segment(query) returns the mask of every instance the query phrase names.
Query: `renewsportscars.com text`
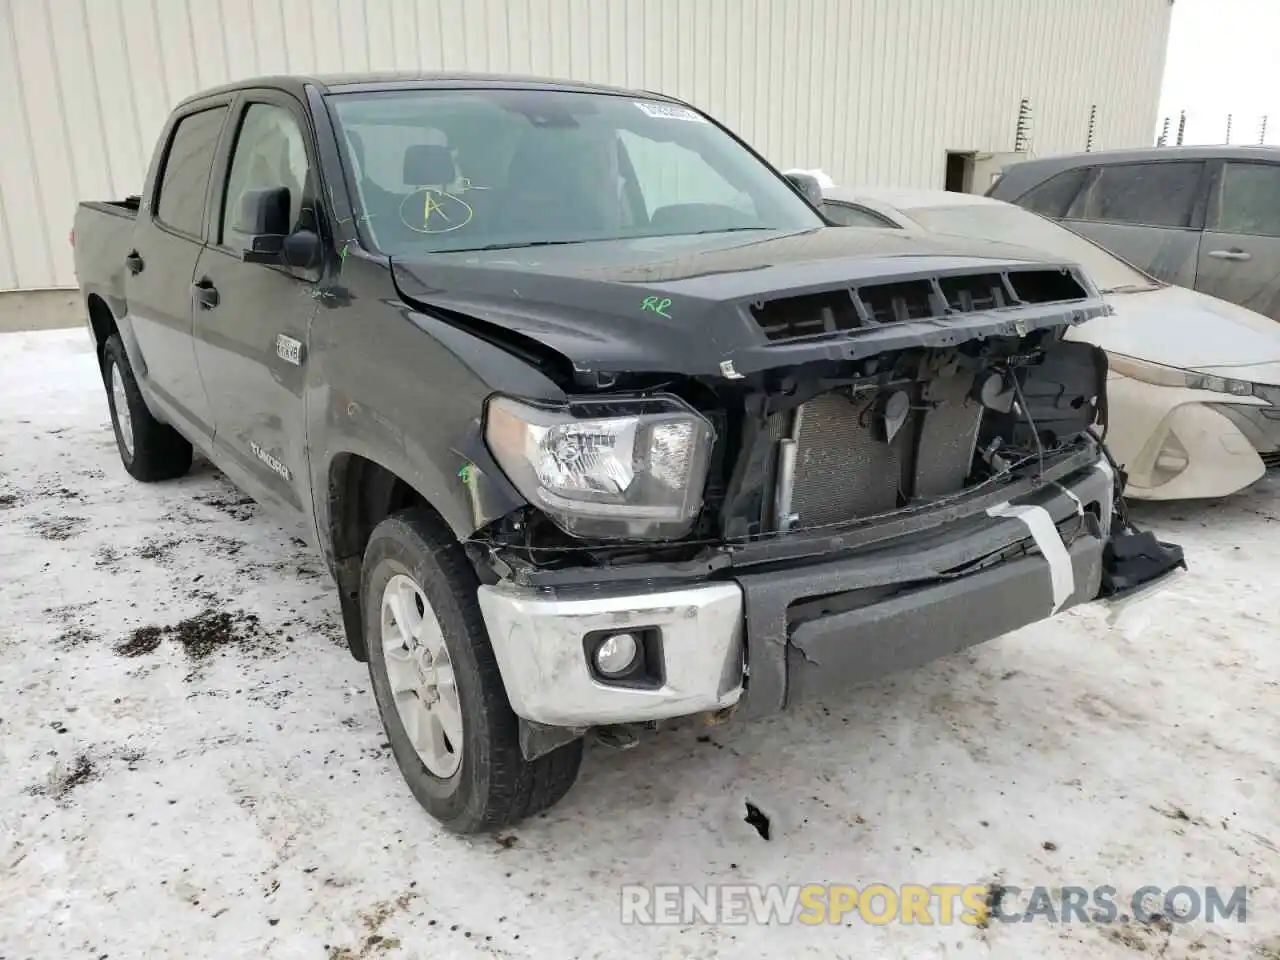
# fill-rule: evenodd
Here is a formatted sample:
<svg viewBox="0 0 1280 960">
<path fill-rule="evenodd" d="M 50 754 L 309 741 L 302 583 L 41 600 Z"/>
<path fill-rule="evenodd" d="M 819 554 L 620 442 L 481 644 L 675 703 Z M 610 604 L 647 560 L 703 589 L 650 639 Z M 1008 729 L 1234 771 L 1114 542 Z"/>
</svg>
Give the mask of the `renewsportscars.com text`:
<svg viewBox="0 0 1280 960">
<path fill-rule="evenodd" d="M 880 882 L 861 887 L 846 884 L 766 885 L 749 884 L 624 886 L 621 891 L 621 923 L 642 925 L 723 924 L 845 924 L 858 920 L 875 926 L 895 923 L 931 925 L 1037 922 L 1058 923 L 1147 923 L 1162 917 L 1174 922 L 1245 920 L 1247 915 L 1247 889 L 1243 887 L 1142 886 L 1125 898 L 1114 887 L 981 885 L 973 884 L 906 884 L 894 887 Z"/>
</svg>

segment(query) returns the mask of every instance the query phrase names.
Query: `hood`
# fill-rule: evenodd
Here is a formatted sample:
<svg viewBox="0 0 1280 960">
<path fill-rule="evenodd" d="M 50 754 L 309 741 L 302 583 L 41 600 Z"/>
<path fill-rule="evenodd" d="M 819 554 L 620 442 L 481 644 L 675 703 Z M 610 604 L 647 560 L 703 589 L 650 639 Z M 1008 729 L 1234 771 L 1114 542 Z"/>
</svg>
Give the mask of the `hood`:
<svg viewBox="0 0 1280 960">
<path fill-rule="evenodd" d="M 905 235 L 902 231 L 828 228 L 797 233 L 749 232 L 623 240 L 394 257 L 391 264 L 398 291 L 411 305 L 491 327 L 543 345 L 568 358 L 579 370 L 721 374 L 727 360 L 741 373 L 820 358 L 848 359 L 851 350 L 830 343 L 769 343 L 752 319 L 749 307 L 762 300 L 940 274 L 989 272 L 1033 266 L 1066 267 L 1023 249 L 990 243 Z M 1057 305 L 1054 318 L 1032 324 L 1041 326 L 1082 320 L 1106 309 L 1097 301 L 1093 310 L 1068 311 Z M 849 338 L 857 341 L 890 339 L 887 331 L 912 324 L 885 325 Z M 952 344 L 964 318 L 945 320 Z M 943 321 L 931 321 L 943 339 Z"/>
<path fill-rule="evenodd" d="M 1070 338 L 1094 343 L 1105 350 L 1169 366 L 1237 377 L 1229 369 L 1280 365 L 1280 323 L 1242 307 L 1177 285 L 1152 290 L 1105 295 L 1115 314 L 1094 319 L 1069 332 Z M 1277 381 L 1240 377 L 1270 384 Z"/>
</svg>

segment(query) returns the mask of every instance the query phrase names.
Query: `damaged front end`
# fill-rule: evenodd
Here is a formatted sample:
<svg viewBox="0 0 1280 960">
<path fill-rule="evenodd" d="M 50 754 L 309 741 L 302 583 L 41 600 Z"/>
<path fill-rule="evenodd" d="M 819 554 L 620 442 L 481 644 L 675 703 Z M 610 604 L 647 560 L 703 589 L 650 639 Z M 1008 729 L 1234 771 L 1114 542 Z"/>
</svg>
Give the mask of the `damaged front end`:
<svg viewBox="0 0 1280 960">
<path fill-rule="evenodd" d="M 466 545 L 482 576 L 481 605 L 513 707 L 526 724 L 526 753 L 536 754 L 585 728 L 732 709 L 758 715 L 942 656 L 1098 597 L 1138 589 L 1183 566 L 1181 550 L 1131 528 L 1119 497 L 1124 483 L 1104 451 L 1106 355 L 1091 345 L 1063 340 L 1065 328 L 1104 310 L 1084 278 L 1068 270 L 1005 269 L 910 278 L 744 303 L 741 315 L 758 330 L 761 342 L 721 366 L 720 375 L 609 375 L 607 391 L 582 384 L 566 405 L 552 407 L 497 395 L 488 405 L 485 437 L 492 464 L 529 502 L 479 530 Z"/>
</svg>

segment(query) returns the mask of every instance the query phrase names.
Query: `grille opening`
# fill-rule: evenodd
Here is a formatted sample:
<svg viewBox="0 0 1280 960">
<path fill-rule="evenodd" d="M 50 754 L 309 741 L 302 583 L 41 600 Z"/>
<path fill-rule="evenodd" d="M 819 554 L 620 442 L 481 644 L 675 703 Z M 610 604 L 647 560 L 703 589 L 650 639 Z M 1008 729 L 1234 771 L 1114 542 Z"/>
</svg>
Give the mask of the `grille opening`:
<svg viewBox="0 0 1280 960">
<path fill-rule="evenodd" d="M 1018 300 L 1024 303 L 1045 303 L 1083 299 L 1089 295 L 1075 277 L 1069 273 L 1055 270 L 1028 270 L 1008 273 L 1008 278 Z"/>
<path fill-rule="evenodd" d="M 926 279 L 858 288 L 857 295 L 877 323 L 891 323 L 928 318 L 942 311 L 934 309 L 934 293 L 932 283 Z"/>
<path fill-rule="evenodd" d="M 751 310 L 753 318 L 769 340 L 783 340 L 817 335 L 855 328 L 861 324 L 849 290 L 841 289 L 767 301 L 752 305 Z"/>
<path fill-rule="evenodd" d="M 1007 306 L 1008 300 L 1002 279 L 999 274 L 982 274 L 978 275 L 944 277 L 939 279 L 939 285 L 947 305 L 953 310 L 959 312 L 970 312 L 997 309 Z"/>
</svg>

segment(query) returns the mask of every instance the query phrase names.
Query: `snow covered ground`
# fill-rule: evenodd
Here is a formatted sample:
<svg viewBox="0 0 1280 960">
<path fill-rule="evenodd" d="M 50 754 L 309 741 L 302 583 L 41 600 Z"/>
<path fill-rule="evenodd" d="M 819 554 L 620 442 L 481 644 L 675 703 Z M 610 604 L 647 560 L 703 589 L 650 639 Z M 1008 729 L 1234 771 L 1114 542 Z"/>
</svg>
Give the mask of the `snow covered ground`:
<svg viewBox="0 0 1280 960">
<path fill-rule="evenodd" d="M 1280 957 L 1280 528 L 1276 478 L 1226 502 L 1137 508 L 1137 519 L 1185 545 L 1194 574 L 1111 624 L 1096 604 L 825 705 L 760 722 L 664 731 L 628 753 L 590 748 L 578 785 L 556 809 L 498 838 L 460 839 L 442 833 L 415 805 L 388 756 L 364 669 L 344 650 L 333 592 L 317 557 L 205 463 L 175 484 L 134 484 L 120 467 L 86 333 L 72 330 L 0 337 L 0 957 L 702 957 Z M 990 926 L 621 926 L 618 888 L 623 883 L 872 882 L 1114 886 L 1122 903 L 1141 885 L 1249 886 L 1247 922 L 1104 925 L 992 922 Z M 743 820 L 747 800 L 771 818 L 768 842 Z"/>
</svg>

